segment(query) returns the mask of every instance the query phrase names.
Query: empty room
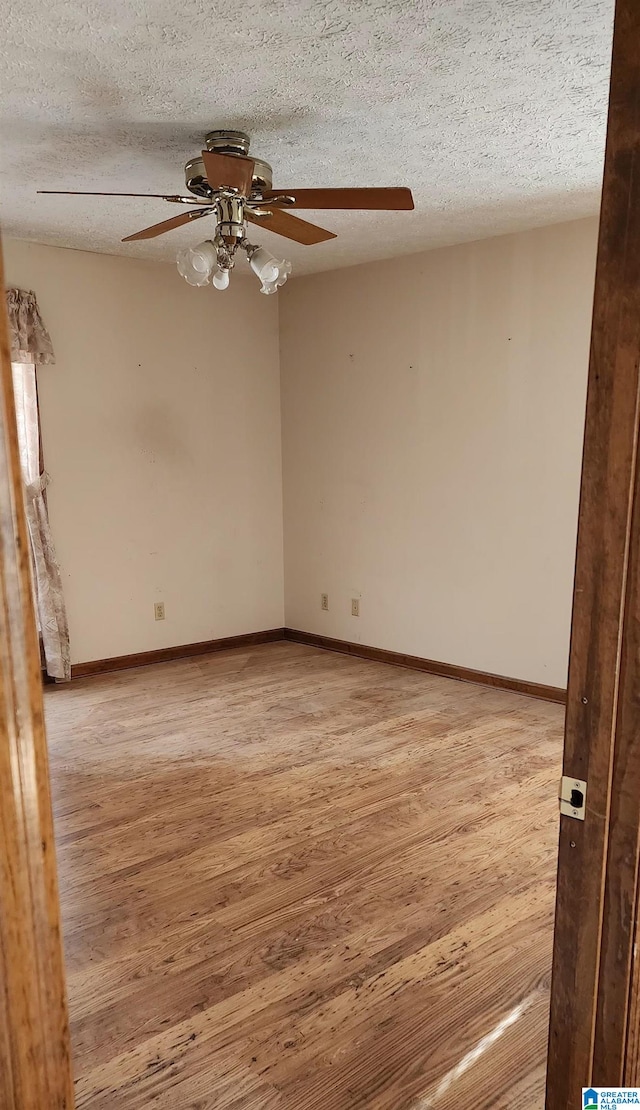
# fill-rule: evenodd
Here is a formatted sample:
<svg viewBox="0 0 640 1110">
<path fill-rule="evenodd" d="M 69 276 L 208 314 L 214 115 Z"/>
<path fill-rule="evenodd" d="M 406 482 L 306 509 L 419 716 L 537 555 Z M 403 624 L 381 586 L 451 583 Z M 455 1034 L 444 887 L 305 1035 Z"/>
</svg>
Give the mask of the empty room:
<svg viewBox="0 0 640 1110">
<path fill-rule="evenodd" d="M 577 758 L 594 698 L 583 674 L 607 676 L 596 620 L 586 619 L 590 551 L 612 584 L 620 541 L 620 592 L 594 586 L 593 613 L 612 613 L 610 744 L 625 688 L 623 594 L 633 577 L 631 492 L 609 486 L 635 467 L 635 446 L 606 458 L 596 439 L 608 414 L 621 435 L 632 392 L 601 405 L 597 305 L 615 317 L 613 283 L 638 254 L 632 216 L 638 184 L 624 152 L 640 77 L 633 63 L 634 4 L 619 0 L 615 46 L 613 0 L 481 0 L 239 3 L 58 0 L 25 11 L 3 0 L 0 191 L 7 347 L 0 481 L 15 456 L 17 480 L 5 526 L 16 528 L 17 571 L 27 619 L 20 649 L 32 663 L 33 773 L 22 745 L 20 788 L 42 768 L 36 810 L 22 809 L 34 952 L 9 960 L 13 937 L 31 935 L 18 908 L 3 940 L 7 997 L 15 990 L 11 968 L 33 969 L 49 1030 L 29 1048 L 32 1101 L 9 1070 L 2 1110 L 197 1110 L 562 1110 L 583 1106 L 581 1088 L 634 1077 L 607 1039 L 618 1020 L 603 991 L 623 991 L 626 1045 L 636 995 L 606 963 L 616 949 L 606 907 L 625 906 L 629 953 L 633 953 L 636 892 L 616 898 L 607 878 L 622 817 L 600 803 L 624 757 Z M 594 529 L 621 520 L 615 537 L 596 542 Z M 48 884 L 48 910 L 35 911 L 38 880 Z M 600 736 L 606 732 L 604 686 L 596 699 Z M 619 299 L 630 312 L 633 272 Z"/>
</svg>

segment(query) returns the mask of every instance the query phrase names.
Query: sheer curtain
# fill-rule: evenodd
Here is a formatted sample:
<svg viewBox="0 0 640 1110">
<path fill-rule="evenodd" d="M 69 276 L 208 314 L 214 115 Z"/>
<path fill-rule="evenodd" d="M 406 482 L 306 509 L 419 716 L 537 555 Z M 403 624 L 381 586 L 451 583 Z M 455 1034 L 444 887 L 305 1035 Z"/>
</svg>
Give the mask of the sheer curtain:
<svg viewBox="0 0 640 1110">
<path fill-rule="evenodd" d="M 25 506 L 31 544 L 32 562 L 36 611 L 44 651 L 47 673 L 58 680 L 69 680 L 71 676 L 69 635 L 60 574 L 50 529 L 44 491 L 49 480 L 48 475 L 41 468 L 40 435 L 36 373 L 36 365 L 55 362 L 51 341 L 40 317 L 35 296 L 32 292 L 11 288 L 6 294 L 12 346 L 12 365 L 19 449 L 25 492 Z"/>
</svg>

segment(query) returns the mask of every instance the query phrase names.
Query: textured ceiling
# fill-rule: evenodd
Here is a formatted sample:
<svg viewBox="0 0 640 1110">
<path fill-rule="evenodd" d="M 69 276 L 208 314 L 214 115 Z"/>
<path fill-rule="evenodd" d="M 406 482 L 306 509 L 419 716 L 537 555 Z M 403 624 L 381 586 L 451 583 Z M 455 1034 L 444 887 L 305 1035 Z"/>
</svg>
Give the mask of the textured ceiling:
<svg viewBox="0 0 640 1110">
<path fill-rule="evenodd" d="M 275 186 L 410 185 L 416 200 L 415 213 L 309 213 L 309 218 L 339 232 L 336 240 L 312 247 L 298 246 L 264 231 L 251 235 L 291 258 L 298 274 L 587 215 L 597 211 L 603 158 L 613 0 L 224 0 L 59 0 L 22 5 L 0 0 L 2 35 L 0 201 L 4 233 L 42 242 L 130 256 L 173 259 L 178 248 L 206 237 L 206 221 L 140 244 L 120 244 L 120 237 L 177 212 L 161 200 L 37 197 L 37 187 L 183 192 L 183 163 L 200 151 L 206 130 L 227 126 L 251 132 L 252 152 L 273 164 Z"/>
</svg>

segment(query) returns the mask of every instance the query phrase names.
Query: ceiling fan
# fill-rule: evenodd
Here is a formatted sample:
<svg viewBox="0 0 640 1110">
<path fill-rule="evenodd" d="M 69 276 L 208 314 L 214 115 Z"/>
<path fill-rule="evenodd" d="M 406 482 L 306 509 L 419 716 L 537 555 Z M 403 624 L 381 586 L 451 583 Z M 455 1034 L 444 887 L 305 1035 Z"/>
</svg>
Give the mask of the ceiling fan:
<svg viewBox="0 0 640 1110">
<path fill-rule="evenodd" d="M 239 247 L 246 252 L 251 266 L 262 282 L 261 292 L 272 293 L 283 284 L 291 270 L 290 262 L 273 258 L 265 248 L 251 244 L 247 238 L 247 223 L 259 225 L 300 244 L 311 245 L 336 238 L 334 233 L 292 214 L 292 209 L 377 210 L 412 210 L 414 206 L 410 189 L 402 187 L 380 188 L 332 188 L 272 189 L 272 167 L 263 160 L 249 156 L 250 137 L 242 131 L 217 130 L 208 133 L 202 153 L 185 164 L 185 183 L 192 196 L 153 194 L 44 190 L 37 192 L 62 195 L 150 197 L 189 207 L 180 214 L 125 237 L 122 242 L 153 238 L 192 221 L 208 216 L 214 216 L 215 231 L 212 239 L 180 252 L 177 268 L 189 283 L 200 286 L 210 282 L 218 289 L 226 289 Z"/>
</svg>

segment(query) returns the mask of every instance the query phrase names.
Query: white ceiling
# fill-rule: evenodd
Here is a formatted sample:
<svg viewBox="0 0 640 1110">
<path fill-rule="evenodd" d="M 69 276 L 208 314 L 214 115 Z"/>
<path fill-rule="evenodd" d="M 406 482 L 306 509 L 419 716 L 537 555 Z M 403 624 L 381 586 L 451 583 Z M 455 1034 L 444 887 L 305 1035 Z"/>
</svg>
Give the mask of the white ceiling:
<svg viewBox="0 0 640 1110">
<path fill-rule="evenodd" d="M 200 151 L 205 132 L 226 125 L 252 134 L 252 153 L 272 163 L 277 187 L 409 184 L 416 200 L 415 213 L 309 213 L 309 218 L 338 232 L 337 240 L 310 247 L 298 246 L 264 231 L 252 236 L 290 257 L 300 274 L 586 215 L 597 211 L 603 158 L 613 0 L 53 0 L 27 5 L 0 0 L 2 36 L 0 199 L 4 234 L 81 249 L 169 260 L 182 245 L 201 241 L 206 221 L 140 244 L 120 244 L 122 236 L 177 213 L 162 200 L 44 197 L 34 194 L 38 187 L 183 192 L 183 163 Z"/>
</svg>

